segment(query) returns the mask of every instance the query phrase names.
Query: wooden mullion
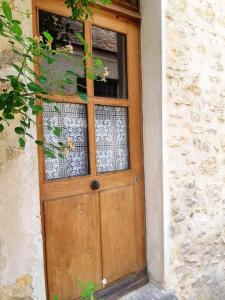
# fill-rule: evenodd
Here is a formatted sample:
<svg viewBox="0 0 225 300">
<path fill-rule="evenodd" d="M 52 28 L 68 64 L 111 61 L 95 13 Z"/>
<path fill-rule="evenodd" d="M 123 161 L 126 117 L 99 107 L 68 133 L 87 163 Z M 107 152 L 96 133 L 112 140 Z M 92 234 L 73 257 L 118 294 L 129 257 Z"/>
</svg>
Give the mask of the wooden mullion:
<svg viewBox="0 0 225 300">
<path fill-rule="evenodd" d="M 129 107 L 130 105 L 129 101 L 126 99 L 117 99 L 101 97 L 88 97 L 88 101 L 87 103 L 78 96 L 68 96 L 57 94 L 52 94 L 50 95 L 44 95 L 44 97 L 50 99 L 55 102 L 66 103 L 89 104 L 87 105 L 91 104 L 90 103 L 98 105 L 103 105 L 116 106 Z"/>
<path fill-rule="evenodd" d="M 85 21 L 84 24 L 84 30 L 85 40 L 88 45 L 88 51 L 92 53 L 92 35 L 91 30 L 92 32 L 92 26 L 90 21 Z M 87 95 L 90 97 L 94 95 L 94 84 L 93 80 L 88 79 L 86 75 L 87 93 Z M 87 64 L 88 66 L 92 66 L 93 61 L 92 58 L 88 57 L 88 54 L 87 56 Z"/>
<path fill-rule="evenodd" d="M 90 175 L 96 175 L 96 147 L 95 128 L 95 120 L 94 105 L 93 103 L 89 103 L 88 106 L 88 129 L 89 147 L 89 161 L 90 171 Z"/>
<path fill-rule="evenodd" d="M 45 98 L 47 98 L 55 102 L 63 103 L 67 103 L 82 104 L 87 104 L 87 102 L 86 102 L 77 95 L 71 96 L 62 95 L 58 94 L 52 94 L 50 95 L 45 95 Z"/>
<path fill-rule="evenodd" d="M 94 94 L 94 84 L 93 80 L 88 79 L 87 74 L 86 77 L 86 81 L 88 100 L 88 106 L 87 104 L 88 112 L 88 129 L 89 155 L 89 159 L 90 175 L 96 175 L 96 147 L 95 128 L 95 122 L 94 105 L 91 100 L 91 96 L 92 98 Z M 84 23 L 84 30 L 85 40 L 89 47 L 88 51 L 92 53 L 92 35 L 91 31 L 92 29 L 91 25 L 92 26 L 90 21 L 86 20 Z M 87 66 L 91 66 L 93 62 L 91 57 L 90 59 L 87 54 Z"/>
</svg>

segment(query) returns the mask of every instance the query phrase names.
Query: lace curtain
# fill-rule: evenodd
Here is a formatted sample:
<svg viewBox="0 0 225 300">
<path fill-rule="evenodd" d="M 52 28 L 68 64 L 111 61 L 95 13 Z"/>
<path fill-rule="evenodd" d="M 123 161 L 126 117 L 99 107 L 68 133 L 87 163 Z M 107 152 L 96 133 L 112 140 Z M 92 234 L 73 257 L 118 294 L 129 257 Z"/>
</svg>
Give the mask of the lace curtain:
<svg viewBox="0 0 225 300">
<path fill-rule="evenodd" d="M 116 107 L 96 105 L 95 109 L 96 125 L 96 147 L 97 167 L 97 171 L 100 173 L 113 171 L 124 170 L 129 168 L 129 156 L 128 133 L 128 112 L 127 108 L 123 107 Z"/>
<path fill-rule="evenodd" d="M 46 179 L 54 179 L 74 176 L 78 176 L 87 175 L 89 170 L 88 146 L 87 125 L 87 112 L 86 105 L 77 104 L 57 103 L 44 104 L 43 122 L 45 139 L 47 143 L 52 143 L 56 145 L 58 143 L 58 139 L 54 135 L 51 130 L 48 129 L 49 125 L 61 128 L 63 138 L 65 143 L 68 139 L 74 143 L 74 149 L 71 149 L 69 153 L 64 156 L 64 158 L 57 157 L 57 159 L 45 158 L 45 167 Z M 57 113 L 54 107 L 55 105 L 59 109 L 60 113 Z"/>
</svg>

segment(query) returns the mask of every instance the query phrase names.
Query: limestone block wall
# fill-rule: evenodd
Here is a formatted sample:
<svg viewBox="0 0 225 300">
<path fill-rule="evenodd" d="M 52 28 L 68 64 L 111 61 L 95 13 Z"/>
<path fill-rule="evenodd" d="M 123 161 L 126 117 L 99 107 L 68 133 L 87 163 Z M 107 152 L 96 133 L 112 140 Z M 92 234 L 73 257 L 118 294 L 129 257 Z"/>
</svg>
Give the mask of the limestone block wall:
<svg viewBox="0 0 225 300">
<path fill-rule="evenodd" d="M 164 198 L 164 202 L 169 204 L 169 209 L 166 216 L 169 220 L 169 232 L 166 237 L 167 243 L 166 251 L 169 255 L 166 267 L 165 281 L 167 286 L 175 291 L 179 299 L 186 300 L 220 300 L 225 299 L 225 0 L 166 0 L 163 1 L 165 24 L 163 39 L 163 46 L 165 53 L 165 78 L 164 78 L 166 122 L 164 127 L 165 141 L 165 153 L 164 162 L 166 169 L 164 176 L 168 193 Z"/>
<path fill-rule="evenodd" d="M 41 232 L 39 189 L 37 153 L 37 149 L 33 142 L 28 142 L 25 151 L 18 150 L 17 138 L 19 137 L 14 134 L 14 130 L 11 128 L 5 133 L 0 134 L 0 300 L 45 300 L 45 292 L 43 262 L 43 250 Z M 6 75 L 10 69 L 10 64 L 17 59 L 10 50 L 6 42 L 1 39 L 0 44 L 0 76 Z M 23 27 L 27 34 L 32 34 L 32 21 L 17 11 L 17 17 L 23 20 Z M 17 0 L 12 3 L 16 9 L 25 10 L 31 10 L 31 0 Z M 34 129 L 34 135 L 36 130 Z"/>
<path fill-rule="evenodd" d="M 156 215 L 154 223 L 150 217 L 152 245 L 155 240 L 160 241 L 160 245 L 150 249 L 148 254 L 149 260 L 153 261 L 152 254 L 155 250 L 155 256 L 161 264 L 149 267 L 160 269 L 156 277 L 162 278 L 163 274 L 162 265 L 165 272 L 164 280 L 166 287 L 174 291 L 180 300 L 225 300 L 225 294 L 225 0 L 162 0 L 162 29 L 163 67 L 165 74 L 162 84 L 154 85 L 155 90 L 148 89 L 150 94 L 154 92 L 161 97 L 161 88 L 164 95 L 156 114 L 157 120 L 150 118 L 151 108 L 148 117 L 144 111 L 145 120 L 151 119 L 153 126 L 163 122 L 163 137 L 156 131 L 158 137 L 163 143 L 163 181 L 164 221 L 164 244 L 165 262 L 162 261 L 158 248 L 162 246 L 161 237 L 154 238 L 153 232 L 159 228 Z M 37 149 L 33 142 L 28 142 L 26 150 L 22 151 L 17 148 L 17 138 L 11 129 L 0 135 L 0 300 L 7 300 L 45 300 L 45 293 L 43 263 L 43 251 L 40 218 Z M 0 42 L 0 74 L 7 74 L 11 62 L 16 59 L 9 50 L 5 42 Z M 156 74 L 150 72 L 156 48 L 142 50 L 152 58 L 146 67 L 150 73 L 149 78 L 145 77 L 147 91 L 148 80 L 161 82 L 160 65 L 155 66 Z M 145 154 L 145 161 L 152 157 L 151 150 L 155 139 L 147 140 L 148 129 L 146 124 L 145 147 L 149 152 Z M 31 9 L 31 0 L 15 0 L 13 4 L 21 9 Z M 23 26 L 31 35 L 32 29 L 31 22 L 18 13 L 18 17 L 23 18 Z M 153 200 L 149 204 L 148 214 L 155 210 Z M 156 23 L 156 30 L 152 29 L 158 36 L 162 33 Z M 160 153 L 161 142 L 158 142 L 155 152 Z M 152 99 L 144 92 L 145 103 Z M 161 174 L 161 163 L 154 169 Z M 157 9 L 160 1 L 151 0 Z M 150 192 L 155 197 L 155 186 Z M 153 106 L 157 105 L 157 98 L 153 94 L 155 102 Z M 144 31 L 150 30 L 147 23 Z M 163 208 L 158 204 L 157 212 Z M 163 120 L 161 120 L 161 110 L 163 110 Z M 160 189 L 158 193 L 160 199 L 162 193 Z M 156 133 L 152 128 L 152 137 Z M 149 40 L 154 46 L 156 42 Z M 157 13 L 157 20 L 161 19 Z M 158 55 L 158 62 L 162 58 Z M 145 0 L 146 4 L 151 1 Z M 151 169 L 149 173 L 152 177 Z"/>
</svg>

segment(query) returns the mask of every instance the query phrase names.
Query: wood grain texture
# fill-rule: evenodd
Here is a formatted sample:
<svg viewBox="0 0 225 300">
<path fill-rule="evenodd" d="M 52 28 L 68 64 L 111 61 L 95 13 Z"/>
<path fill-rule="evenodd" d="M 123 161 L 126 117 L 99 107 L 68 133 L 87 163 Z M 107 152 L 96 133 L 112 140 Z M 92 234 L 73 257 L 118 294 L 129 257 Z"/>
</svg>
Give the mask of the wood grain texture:
<svg viewBox="0 0 225 300">
<path fill-rule="evenodd" d="M 119 1 L 114 0 L 112 5 L 106 6 L 102 5 L 100 1 L 98 0 L 97 1 L 98 5 L 102 8 L 110 12 L 116 13 L 116 14 L 121 16 L 125 16 L 131 20 L 136 20 L 134 21 L 138 22 L 141 20 L 141 16 L 139 10 L 129 5 L 124 4 Z"/>
<path fill-rule="evenodd" d="M 100 240 L 99 222 L 98 195 L 88 195 L 78 196 L 56 201 L 45 202 L 44 206 L 45 220 L 46 246 L 47 271 L 49 290 L 49 299 L 53 299 L 53 295 L 57 295 L 64 300 L 71 300 L 77 298 L 80 292 L 79 280 L 87 281 L 90 280 L 99 285 L 100 281 L 102 277 L 101 273 Z"/>
<path fill-rule="evenodd" d="M 140 13 L 129 6 L 125 5 L 118 5 L 119 3 L 118 1 L 114 4 L 106 6 L 105 5 L 101 5 L 100 1 L 97 0 L 98 4 L 98 6 L 100 6 L 95 9 L 99 11 L 99 7 L 107 12 L 116 14 L 121 16 L 125 16 L 131 19 L 131 20 L 139 22 L 141 18 Z M 70 16 L 71 14 L 70 10 L 64 5 L 64 1 L 60 0 L 53 0 L 51 4 L 49 0 L 34 0 L 38 5 L 38 7 L 47 11 L 48 11 L 60 14 L 66 16 Z"/>
<path fill-rule="evenodd" d="M 142 134 L 143 130 L 142 125 L 142 115 L 141 92 L 141 81 L 140 58 L 140 35 L 139 33 L 140 27 L 132 23 L 128 23 L 128 38 L 127 36 L 128 49 L 131 49 L 128 52 L 128 82 L 135 82 L 135 87 L 137 88 L 130 87 L 130 114 L 133 116 L 130 119 L 130 133 L 132 158 L 133 167 L 135 170 L 135 183 L 134 187 L 135 203 L 136 234 L 137 250 L 138 254 L 137 258 L 137 262 L 138 270 L 142 270 L 146 265 L 146 250 L 145 227 L 145 214 L 144 191 L 144 179 L 143 156 L 143 138 Z"/>
<path fill-rule="evenodd" d="M 127 187 L 119 188 L 107 191 L 100 192 L 101 225 L 102 258 L 103 276 L 109 283 L 136 271 L 137 267 L 136 260 L 137 262 L 135 221 L 134 192 L 133 186 L 129 186 Z"/>
</svg>

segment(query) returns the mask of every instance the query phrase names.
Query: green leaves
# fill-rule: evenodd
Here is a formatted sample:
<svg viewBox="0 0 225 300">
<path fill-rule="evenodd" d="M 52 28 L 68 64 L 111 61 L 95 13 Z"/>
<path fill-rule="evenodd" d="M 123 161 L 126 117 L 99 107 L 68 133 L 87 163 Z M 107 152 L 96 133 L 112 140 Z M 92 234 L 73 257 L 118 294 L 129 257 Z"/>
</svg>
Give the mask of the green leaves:
<svg viewBox="0 0 225 300">
<path fill-rule="evenodd" d="M 104 5 L 108 5 L 112 4 L 112 0 L 101 0 Z"/>
<path fill-rule="evenodd" d="M 4 24 L 1 17 L 0 18 L 0 33 L 1 33 L 4 27 Z"/>
<path fill-rule="evenodd" d="M 89 80 L 94 80 L 96 77 L 97 76 L 93 73 L 87 72 L 87 76 Z"/>
<path fill-rule="evenodd" d="M 78 92 L 79 97 L 86 102 L 88 102 L 88 98 L 87 94 L 82 92 Z"/>
<path fill-rule="evenodd" d="M 43 90 L 39 85 L 34 82 L 30 82 L 27 84 L 27 88 L 31 91 L 37 93 L 42 93 L 43 91 Z"/>
<path fill-rule="evenodd" d="M 6 106 L 7 101 L 8 97 L 8 94 L 6 93 L 4 93 L 0 95 L 0 110 L 3 110 Z"/>
<path fill-rule="evenodd" d="M 54 129 L 53 127 L 53 132 L 56 137 L 60 137 L 62 132 L 61 133 L 61 129 L 59 127 L 55 127 Z"/>
<path fill-rule="evenodd" d="M 45 147 L 44 152 L 46 156 L 47 157 L 53 159 L 57 158 L 56 157 L 56 154 L 51 150 L 46 148 Z"/>
<path fill-rule="evenodd" d="M 57 114 L 60 114 L 60 110 L 55 104 L 54 106 L 54 110 L 55 110 Z"/>
<path fill-rule="evenodd" d="M 95 0 L 65 0 L 64 2 L 68 8 L 70 8 L 72 12 L 72 17 L 74 20 L 83 19 L 88 19 L 88 18 L 93 16 L 93 13 L 90 5 L 92 4 L 96 4 L 98 2 Z M 112 3 L 112 0 L 100 0 L 100 1 L 103 5 L 107 5 Z"/>
<path fill-rule="evenodd" d="M 22 35 L 22 30 L 20 25 L 18 24 L 20 23 L 14 22 L 12 26 L 11 27 L 11 31 L 17 35 L 20 36 Z"/>
<path fill-rule="evenodd" d="M 79 282 L 81 289 L 82 287 L 81 295 L 81 299 L 94 299 L 95 285 L 90 281 L 85 284 L 83 284 L 85 283 L 81 281 Z"/>
<path fill-rule="evenodd" d="M 21 137 L 18 139 L 20 147 L 23 148 L 25 147 L 25 140 Z"/>
<path fill-rule="evenodd" d="M 94 295 L 95 291 L 95 286 L 93 282 L 89 281 L 86 283 L 82 282 L 84 281 L 79 281 L 79 284 L 82 290 L 81 293 L 81 299 L 86 300 L 93 300 L 95 299 Z M 59 300 L 59 297 L 55 295 L 53 298 L 53 300 Z M 103 300 L 103 298 L 99 299 L 102 300 Z"/>
<path fill-rule="evenodd" d="M 112 0 L 100 0 L 100 2 L 104 5 L 108 5 L 112 4 Z"/>
<path fill-rule="evenodd" d="M 85 42 L 84 38 L 80 32 L 78 32 L 74 35 L 76 35 L 76 37 L 80 42 L 80 43 L 84 44 Z"/>
<path fill-rule="evenodd" d="M 11 125 L 11 120 L 20 118 L 19 125 L 14 129 L 18 137 L 18 143 L 21 148 L 25 147 L 27 137 L 34 139 L 37 145 L 43 147 L 46 156 L 50 158 L 62 157 L 66 154 L 67 144 L 64 144 L 65 137 L 62 137 L 62 129 L 49 124 L 48 128 L 55 137 L 57 137 L 57 142 L 54 144 L 47 141 L 35 140 L 32 134 L 31 125 L 36 123 L 32 115 L 37 115 L 43 111 L 43 102 L 52 103 L 52 99 L 48 99 L 49 89 L 51 83 L 47 75 L 46 67 L 41 66 L 40 62 L 46 61 L 49 65 L 58 61 L 58 55 L 72 61 L 75 58 L 64 50 L 52 47 L 53 37 L 48 31 L 52 30 L 48 28 L 42 33 L 43 37 L 38 37 L 34 38 L 28 37 L 23 33 L 20 20 L 14 19 L 13 13 L 8 0 L 0 0 L 0 41 L 2 37 L 7 38 L 9 44 L 17 59 L 17 63 L 12 62 L 13 72 L 0 79 L 0 85 L 1 89 L 0 96 L 0 132 L 4 131 L 6 126 Z M 92 54 L 86 41 L 83 35 L 78 32 L 76 38 L 82 46 L 84 50 L 84 55 L 80 63 L 75 65 L 71 64 L 72 71 L 68 68 L 62 76 L 62 80 L 56 82 L 61 90 L 62 96 L 65 92 L 64 89 L 69 85 L 73 87 L 77 85 L 79 91 L 78 94 L 83 101 L 88 102 L 85 84 L 77 80 L 80 76 L 80 69 L 84 69 L 88 79 L 93 80 L 98 76 L 97 69 L 100 70 L 103 66 L 102 60 L 94 58 L 93 67 L 89 62 L 92 58 Z M 97 0 L 65 0 L 65 4 L 72 10 L 72 18 L 83 20 L 93 15 L 92 11 L 91 4 L 96 4 Z M 56 114 L 61 114 L 57 104 L 53 105 Z M 31 64 L 35 64 L 40 72 L 36 74 Z M 99 0 L 103 4 L 110 4 L 112 0 Z M 90 282 L 87 287 L 90 291 L 94 289 Z M 57 296 L 54 300 L 58 300 Z"/>
<path fill-rule="evenodd" d="M 94 59 L 94 65 L 99 68 L 103 68 L 104 67 L 103 63 L 101 59 L 97 57 L 97 58 Z"/>
<path fill-rule="evenodd" d="M 13 120 L 15 118 L 13 114 L 5 111 L 4 110 L 3 115 L 4 119 L 7 120 Z"/>
<path fill-rule="evenodd" d="M 47 41 L 51 43 L 53 40 L 53 38 L 50 33 L 49 33 L 45 31 L 42 33 L 47 40 Z"/>
<path fill-rule="evenodd" d="M 4 128 L 3 124 L 0 124 L 0 131 L 1 133 L 4 129 Z"/>
<path fill-rule="evenodd" d="M 10 21 L 12 21 L 12 11 L 10 6 L 7 0 L 3 0 L 2 3 L 2 10 L 5 17 Z"/>
<path fill-rule="evenodd" d="M 44 144 L 44 142 L 39 140 L 36 140 L 35 143 L 40 146 L 43 146 Z"/>
<path fill-rule="evenodd" d="M 21 72 L 21 68 L 17 65 L 13 63 L 12 65 L 14 69 L 18 72 Z"/>
<path fill-rule="evenodd" d="M 26 133 L 25 132 L 24 128 L 20 127 L 16 127 L 15 130 L 15 131 L 18 135 L 22 135 Z"/>
<path fill-rule="evenodd" d="M 35 115 L 36 115 L 42 112 L 43 110 L 43 106 L 41 105 L 34 105 L 32 108 L 32 114 Z"/>
</svg>

